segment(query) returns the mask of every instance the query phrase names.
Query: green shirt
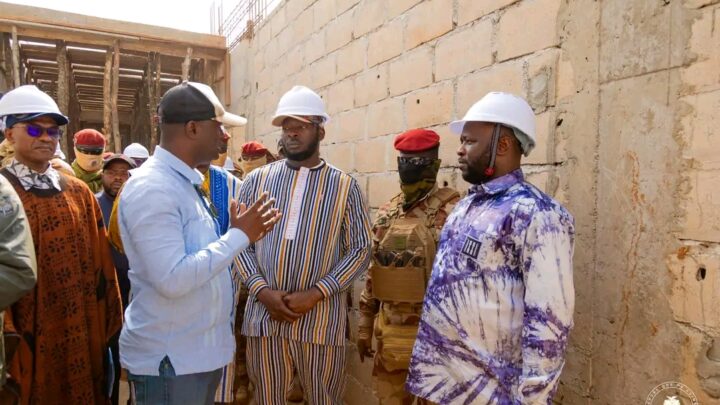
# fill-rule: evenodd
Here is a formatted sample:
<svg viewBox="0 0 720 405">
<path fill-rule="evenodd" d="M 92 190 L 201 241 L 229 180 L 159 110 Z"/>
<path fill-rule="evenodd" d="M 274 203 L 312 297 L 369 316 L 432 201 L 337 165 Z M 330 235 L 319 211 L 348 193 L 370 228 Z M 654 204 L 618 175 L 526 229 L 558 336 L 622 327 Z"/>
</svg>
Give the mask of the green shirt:
<svg viewBox="0 0 720 405">
<path fill-rule="evenodd" d="M 97 193 L 102 190 L 102 171 L 92 172 L 88 172 L 83 169 L 78 165 L 77 161 L 73 161 L 71 165 L 76 177 L 86 183 L 93 193 Z"/>
</svg>

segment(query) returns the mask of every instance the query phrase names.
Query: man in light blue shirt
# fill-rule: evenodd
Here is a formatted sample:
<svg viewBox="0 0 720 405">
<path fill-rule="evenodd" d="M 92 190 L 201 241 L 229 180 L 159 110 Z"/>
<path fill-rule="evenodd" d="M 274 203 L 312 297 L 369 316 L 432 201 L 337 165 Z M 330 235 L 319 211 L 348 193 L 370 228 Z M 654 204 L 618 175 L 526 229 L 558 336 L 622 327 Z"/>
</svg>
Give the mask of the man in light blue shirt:
<svg viewBox="0 0 720 405">
<path fill-rule="evenodd" d="M 237 255 L 273 227 L 279 216 L 265 194 L 247 210 L 232 202 L 229 230 L 221 235 L 215 208 L 199 189 L 204 177 L 194 168 L 216 158 L 224 141 L 222 125 L 237 126 L 246 124 L 246 119 L 226 112 L 210 87 L 200 83 L 184 82 L 168 91 L 160 102 L 159 111 L 162 132 L 160 144 L 151 158 L 133 174 L 119 197 L 118 215 L 121 238 L 130 266 L 129 276 L 133 292 L 120 339 L 121 363 L 127 370 L 134 404 L 212 404 L 222 368 L 232 360 L 235 349 L 231 317 L 233 301 L 233 291 L 230 265 Z"/>
</svg>

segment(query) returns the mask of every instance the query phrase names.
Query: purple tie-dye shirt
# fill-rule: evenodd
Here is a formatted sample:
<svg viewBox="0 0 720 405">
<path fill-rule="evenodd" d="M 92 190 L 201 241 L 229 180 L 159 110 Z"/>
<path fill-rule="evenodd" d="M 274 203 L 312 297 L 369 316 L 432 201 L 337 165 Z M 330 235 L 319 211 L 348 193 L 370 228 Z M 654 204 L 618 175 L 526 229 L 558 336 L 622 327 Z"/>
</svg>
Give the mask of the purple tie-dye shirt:
<svg viewBox="0 0 720 405">
<path fill-rule="evenodd" d="M 460 201 L 449 217 L 442 232 L 431 278 L 425 298 L 423 314 L 411 361 L 407 386 L 411 393 L 441 404 L 551 404 L 564 362 L 569 332 L 573 324 L 574 293 L 572 267 L 574 236 L 573 218 L 561 205 L 525 181 L 521 169 L 482 185 L 473 187 L 467 197 Z"/>
</svg>

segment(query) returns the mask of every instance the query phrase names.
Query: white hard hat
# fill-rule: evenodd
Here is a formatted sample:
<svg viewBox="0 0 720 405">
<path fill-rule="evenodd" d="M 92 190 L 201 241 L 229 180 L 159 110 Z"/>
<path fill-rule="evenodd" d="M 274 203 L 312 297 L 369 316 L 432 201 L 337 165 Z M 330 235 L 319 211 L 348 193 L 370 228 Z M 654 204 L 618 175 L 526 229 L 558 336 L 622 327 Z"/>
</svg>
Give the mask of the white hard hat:
<svg viewBox="0 0 720 405">
<path fill-rule="evenodd" d="M 25 85 L 16 88 L 4 95 L 0 100 L 0 116 L 19 115 L 26 115 L 19 120 L 13 119 L 12 122 L 33 120 L 36 117 L 48 115 L 52 117 L 58 125 L 66 125 L 69 119 L 61 113 L 56 103 L 50 96 L 43 92 L 33 85 Z M 7 126 L 13 126 L 9 121 Z M 6 120 L 11 121 L 7 117 Z"/>
<path fill-rule="evenodd" d="M 145 159 L 149 158 L 149 153 L 147 149 L 142 145 L 138 143 L 133 143 L 124 148 L 123 154 L 131 158 L 138 158 Z"/>
<path fill-rule="evenodd" d="M 296 85 L 282 96 L 278 104 L 276 112 L 272 120 L 272 125 L 277 126 L 281 126 L 283 121 L 289 117 L 307 121 L 299 116 L 319 116 L 323 118 L 323 123 L 327 123 L 330 118 L 326 112 L 324 102 L 320 96 L 308 87 Z"/>
<path fill-rule="evenodd" d="M 527 102 L 521 97 L 509 93 L 499 92 L 491 92 L 471 106 L 465 115 L 462 120 L 454 121 L 450 124 L 451 131 L 457 134 L 462 133 L 464 126 L 466 122 L 479 122 L 498 123 L 509 127 L 513 129 L 523 148 L 523 151 L 526 157 L 534 147 L 536 142 L 536 124 L 534 112 Z"/>
</svg>

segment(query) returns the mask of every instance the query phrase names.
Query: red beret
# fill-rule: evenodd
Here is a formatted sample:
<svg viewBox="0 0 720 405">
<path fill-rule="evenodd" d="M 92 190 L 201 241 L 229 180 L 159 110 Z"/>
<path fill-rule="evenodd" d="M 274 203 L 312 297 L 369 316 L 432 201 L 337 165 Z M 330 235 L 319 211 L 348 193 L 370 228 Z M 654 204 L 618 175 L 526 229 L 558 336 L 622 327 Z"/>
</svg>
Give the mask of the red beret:
<svg viewBox="0 0 720 405">
<path fill-rule="evenodd" d="M 76 146 L 96 147 L 100 148 L 105 146 L 105 137 L 101 133 L 96 130 L 92 129 L 83 129 L 74 134 L 74 142 Z"/>
<path fill-rule="evenodd" d="M 414 129 L 405 132 L 397 136 L 394 141 L 394 146 L 396 150 L 406 153 L 416 153 L 426 151 L 438 147 L 440 138 L 438 134 L 432 130 L 420 129 Z"/>
<path fill-rule="evenodd" d="M 258 157 L 266 155 L 267 149 L 264 145 L 256 141 L 252 141 L 246 143 L 242 145 L 242 155 L 251 156 L 258 156 Z"/>
</svg>

